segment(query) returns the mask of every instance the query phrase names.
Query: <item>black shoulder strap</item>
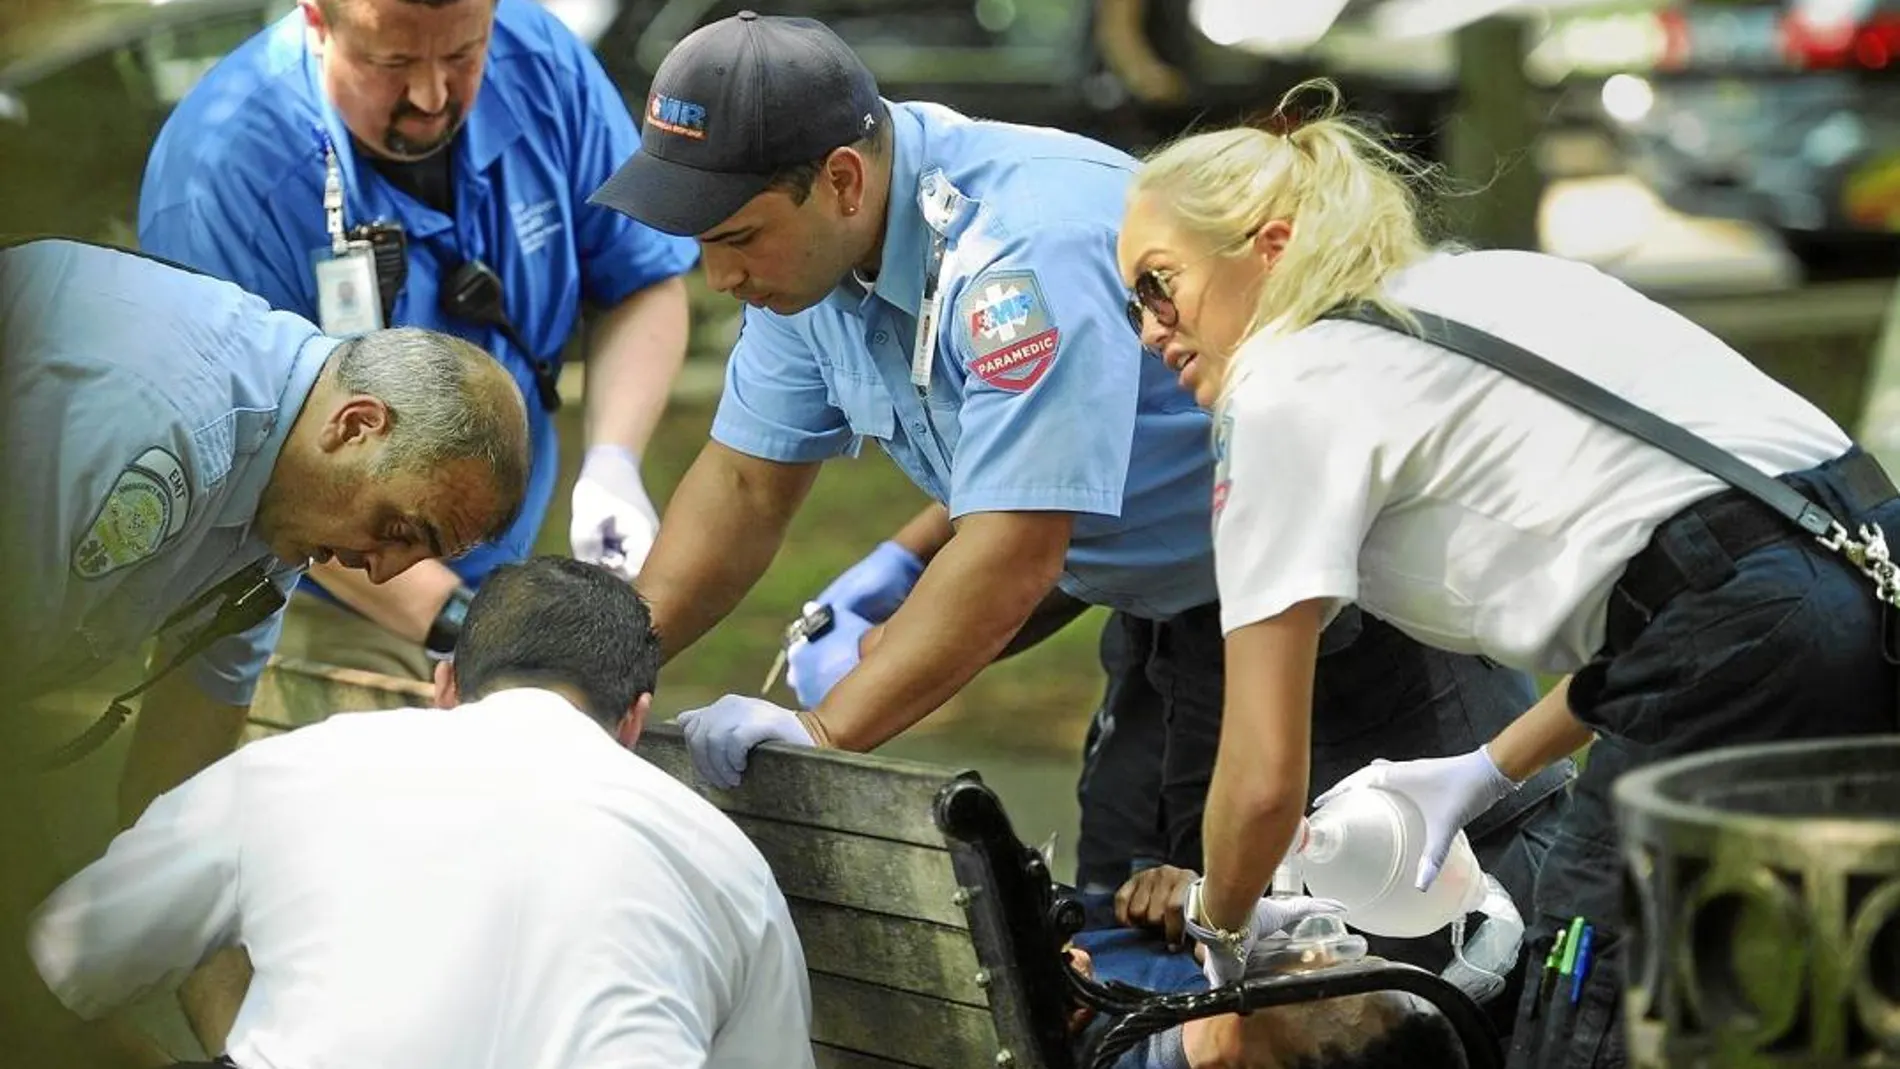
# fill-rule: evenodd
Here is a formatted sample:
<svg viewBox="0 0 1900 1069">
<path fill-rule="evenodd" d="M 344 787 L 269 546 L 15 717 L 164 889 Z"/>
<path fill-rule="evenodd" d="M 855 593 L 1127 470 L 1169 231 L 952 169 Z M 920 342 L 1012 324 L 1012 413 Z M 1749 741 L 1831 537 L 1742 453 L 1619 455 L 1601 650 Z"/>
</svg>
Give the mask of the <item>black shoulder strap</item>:
<svg viewBox="0 0 1900 1069">
<path fill-rule="evenodd" d="M 1349 320 L 1413 335 L 1484 364 L 1601 421 L 1653 445 L 1751 495 L 1813 535 L 1824 536 L 1837 527 L 1836 517 L 1791 487 L 1767 475 L 1714 444 L 1509 341 L 1463 323 L 1412 308 L 1419 325 L 1417 332 L 1375 305 L 1357 305 L 1333 311 L 1326 318 Z"/>
</svg>

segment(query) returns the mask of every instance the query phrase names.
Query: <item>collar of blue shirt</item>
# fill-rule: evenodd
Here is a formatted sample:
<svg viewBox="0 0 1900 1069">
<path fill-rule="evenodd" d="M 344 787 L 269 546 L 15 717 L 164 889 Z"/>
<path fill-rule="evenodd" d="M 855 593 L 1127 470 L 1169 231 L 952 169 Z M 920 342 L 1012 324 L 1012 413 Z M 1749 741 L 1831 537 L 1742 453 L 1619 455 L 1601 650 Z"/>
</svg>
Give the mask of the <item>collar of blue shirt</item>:
<svg viewBox="0 0 1900 1069">
<path fill-rule="evenodd" d="M 873 294 L 914 319 L 919 313 L 929 232 L 918 203 L 918 185 L 925 167 L 926 132 L 923 118 L 905 108 L 888 102 L 893 133 L 893 159 L 881 263 Z M 841 310 L 853 315 L 862 315 L 863 293 L 849 276 L 834 289 L 830 301 Z"/>
<path fill-rule="evenodd" d="M 327 359 L 340 343 L 336 339 L 314 333 L 300 346 L 277 401 L 275 413 L 267 436 L 251 457 L 238 462 L 238 472 L 215 520 L 216 527 L 248 526 L 253 520 L 261 502 L 261 497 L 290 431 L 315 385 Z"/>
</svg>

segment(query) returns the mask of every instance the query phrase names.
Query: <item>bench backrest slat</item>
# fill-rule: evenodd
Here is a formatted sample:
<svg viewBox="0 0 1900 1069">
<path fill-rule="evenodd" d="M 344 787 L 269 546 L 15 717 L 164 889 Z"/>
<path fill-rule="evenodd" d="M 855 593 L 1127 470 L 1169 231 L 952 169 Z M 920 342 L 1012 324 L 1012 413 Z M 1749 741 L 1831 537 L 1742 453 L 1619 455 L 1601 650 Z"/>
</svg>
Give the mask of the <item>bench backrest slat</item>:
<svg viewBox="0 0 1900 1069">
<path fill-rule="evenodd" d="M 333 713 L 408 707 L 427 707 L 433 704 L 433 688 L 426 683 L 292 658 L 273 658 L 261 677 L 249 711 L 251 737 L 284 731 L 298 723 L 314 723 Z"/>
<path fill-rule="evenodd" d="M 735 814 L 728 814 L 765 856 L 787 898 L 800 898 L 959 928 L 968 926 L 962 909 L 955 901 L 956 882 L 946 852 L 797 824 L 789 824 Z"/>
<path fill-rule="evenodd" d="M 693 771 L 680 729 L 672 723 L 649 724 L 635 752 L 684 782 L 698 786 L 715 805 L 733 815 L 757 816 L 941 849 L 944 841 L 931 816 L 934 799 L 949 777 L 943 767 L 829 750 L 822 764 L 796 759 L 780 743 L 752 751 L 742 787 L 730 792 L 702 786 Z"/>
<path fill-rule="evenodd" d="M 999 1045 L 990 997 L 994 989 L 978 958 L 949 846 L 935 822 L 936 801 L 946 788 L 969 776 L 961 771 L 875 757 L 768 746 L 752 751 L 744 784 L 731 792 L 706 788 L 693 773 L 678 726 L 658 723 L 643 734 L 639 754 L 693 787 L 731 817 L 766 857 L 790 906 L 805 950 L 813 997 L 813 1034 L 823 1067 L 905 1066 L 914 1069 L 966 1069 L 994 1065 Z M 1019 1052 L 1017 1066 L 1034 1065 Z"/>
<path fill-rule="evenodd" d="M 917 1069 L 912 1063 L 891 1060 L 872 1055 L 820 1043 L 813 1046 L 816 1069 Z"/>
<path fill-rule="evenodd" d="M 809 970 L 985 1008 L 989 1003 L 972 942 L 966 930 L 793 898 L 790 910 L 800 935 Z"/>
<path fill-rule="evenodd" d="M 812 974 L 813 1040 L 842 1048 L 901 1061 L 925 1069 L 970 1069 L 994 1064 L 995 1030 L 989 1011 L 822 974 Z"/>
</svg>

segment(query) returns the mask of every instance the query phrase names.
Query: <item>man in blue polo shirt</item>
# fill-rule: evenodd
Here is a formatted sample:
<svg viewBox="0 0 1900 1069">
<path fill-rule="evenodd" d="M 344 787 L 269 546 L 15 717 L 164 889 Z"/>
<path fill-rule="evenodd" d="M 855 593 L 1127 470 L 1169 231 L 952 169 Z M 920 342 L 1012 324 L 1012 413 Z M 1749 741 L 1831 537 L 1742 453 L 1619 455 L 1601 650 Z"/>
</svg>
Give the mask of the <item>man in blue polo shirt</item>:
<svg viewBox="0 0 1900 1069">
<path fill-rule="evenodd" d="M 343 336 L 383 323 L 431 327 L 464 337 L 497 354 L 529 402 L 533 451 L 532 481 L 519 519 L 501 538 L 449 563 L 428 562 L 378 588 L 331 564 L 315 568 L 290 606 L 280 652 L 417 678 L 430 675 L 425 651 L 446 652 L 472 589 L 497 564 L 526 556 L 535 541 L 556 482 L 555 376 L 585 300 L 604 311 L 589 330 L 585 423 L 588 448 L 573 498 L 572 553 L 632 576 L 659 522 L 637 465 L 684 354 L 688 312 L 681 275 L 694 263 L 694 247 L 584 200 L 637 145 L 637 131 L 623 101 L 592 55 L 562 24 L 530 0 L 303 0 L 299 9 L 240 46 L 199 83 L 170 117 L 150 156 L 141 195 L 139 237 L 144 248 L 232 281 Z"/>
<path fill-rule="evenodd" d="M 821 463 L 873 438 L 937 505 L 818 599 L 832 607 L 831 629 L 797 650 L 804 712 L 737 695 L 681 716 L 698 773 L 717 786 L 739 782 L 751 747 L 767 740 L 868 751 L 929 715 L 1012 643 L 1093 604 L 1114 610 L 1103 644 L 1110 696 L 1095 725 L 1081 785 L 1080 885 L 1111 894 L 1138 871 L 1199 867 L 1201 814 L 1220 727 L 1223 659 L 1210 536 L 1214 470 L 1209 421 L 1160 361 L 1142 356 L 1113 254 L 1133 160 L 1110 147 L 1057 131 L 974 121 L 935 104 L 884 102 L 864 64 L 821 23 L 743 13 L 687 36 L 656 72 L 640 150 L 594 197 L 662 231 L 697 236 L 709 284 L 749 303 L 709 442 L 670 501 L 667 522 L 639 579 L 668 656 L 683 650 L 732 609 L 769 563 Z M 1535 699 L 1529 679 L 1479 660 L 1428 650 L 1381 622 L 1349 610 L 1326 634 L 1316 696 L 1313 788 L 1322 789 L 1375 756 L 1445 753 L 1516 716 Z M 1472 841 L 1483 861 L 1517 893 L 1527 894 L 1542 848 L 1521 829 L 1553 821 L 1561 771 L 1496 806 Z M 823 659 L 848 665 L 815 685 Z"/>
</svg>

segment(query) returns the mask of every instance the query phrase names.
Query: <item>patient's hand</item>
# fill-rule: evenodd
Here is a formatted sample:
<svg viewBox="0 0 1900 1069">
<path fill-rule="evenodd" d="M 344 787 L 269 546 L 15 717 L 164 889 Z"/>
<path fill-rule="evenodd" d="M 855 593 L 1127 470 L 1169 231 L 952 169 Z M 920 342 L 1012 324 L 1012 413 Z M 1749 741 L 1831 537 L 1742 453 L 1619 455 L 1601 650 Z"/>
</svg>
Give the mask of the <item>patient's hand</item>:
<svg viewBox="0 0 1900 1069">
<path fill-rule="evenodd" d="M 1117 919 L 1123 926 L 1159 929 L 1163 931 L 1170 950 L 1180 950 L 1184 942 L 1184 905 L 1187 888 L 1199 875 L 1193 871 L 1162 864 L 1136 874 L 1117 891 L 1115 901 Z"/>
<path fill-rule="evenodd" d="M 1095 976 L 1092 965 L 1092 958 L 1088 951 L 1069 943 L 1065 948 L 1070 967 L 1086 979 L 1094 980 Z M 1080 1033 L 1094 1017 L 1095 1011 L 1089 1006 L 1076 1006 L 1070 1013 L 1068 1027 L 1071 1034 Z"/>
</svg>

